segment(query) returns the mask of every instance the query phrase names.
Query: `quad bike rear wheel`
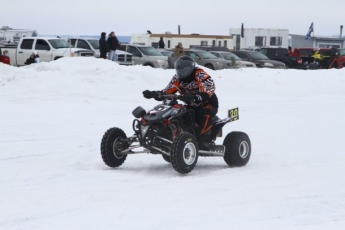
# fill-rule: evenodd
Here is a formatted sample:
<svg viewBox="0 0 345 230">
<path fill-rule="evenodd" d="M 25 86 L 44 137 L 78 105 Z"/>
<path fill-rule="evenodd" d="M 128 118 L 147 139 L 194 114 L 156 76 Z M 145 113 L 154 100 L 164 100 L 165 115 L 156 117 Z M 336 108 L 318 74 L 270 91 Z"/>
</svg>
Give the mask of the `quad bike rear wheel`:
<svg viewBox="0 0 345 230">
<path fill-rule="evenodd" d="M 194 168 L 197 162 L 199 154 L 198 151 L 199 151 L 196 138 L 191 134 L 189 133 L 180 133 L 174 140 L 172 144 L 170 155 L 171 164 L 176 171 L 182 174 L 185 174 L 191 172 Z"/>
<path fill-rule="evenodd" d="M 102 139 L 101 144 L 101 155 L 104 162 L 104 163 L 110 167 L 118 167 L 122 165 L 126 159 L 127 155 L 125 154 L 121 154 L 121 150 L 122 151 L 129 147 L 128 146 L 127 142 L 122 141 L 126 138 L 126 135 L 123 130 L 122 130 L 118 128 L 109 128 L 111 129 L 107 130 Z"/>
<path fill-rule="evenodd" d="M 243 166 L 247 164 L 250 158 L 251 154 L 251 143 L 249 138 L 247 134 L 242 132 L 232 132 L 228 134 L 227 135 L 223 142 L 223 144 L 226 148 L 225 152 L 224 157 L 225 162 L 230 166 Z"/>
</svg>

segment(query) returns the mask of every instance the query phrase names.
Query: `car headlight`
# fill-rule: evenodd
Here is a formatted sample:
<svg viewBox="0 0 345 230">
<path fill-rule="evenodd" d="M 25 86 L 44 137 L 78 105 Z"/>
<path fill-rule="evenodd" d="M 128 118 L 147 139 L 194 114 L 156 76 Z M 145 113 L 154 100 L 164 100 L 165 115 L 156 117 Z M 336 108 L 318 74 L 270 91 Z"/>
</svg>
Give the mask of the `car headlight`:
<svg viewBox="0 0 345 230">
<path fill-rule="evenodd" d="M 224 64 L 220 62 L 216 62 L 217 65 L 221 67 L 225 66 L 224 65 Z"/>
<path fill-rule="evenodd" d="M 158 59 L 157 61 L 156 59 L 157 63 L 162 64 L 163 64 L 167 61 Z"/>
<path fill-rule="evenodd" d="M 275 66 L 271 63 L 264 63 L 264 66 L 271 67 Z"/>
<path fill-rule="evenodd" d="M 238 67 L 244 67 L 245 65 L 245 64 L 238 62 L 236 63 Z"/>
</svg>

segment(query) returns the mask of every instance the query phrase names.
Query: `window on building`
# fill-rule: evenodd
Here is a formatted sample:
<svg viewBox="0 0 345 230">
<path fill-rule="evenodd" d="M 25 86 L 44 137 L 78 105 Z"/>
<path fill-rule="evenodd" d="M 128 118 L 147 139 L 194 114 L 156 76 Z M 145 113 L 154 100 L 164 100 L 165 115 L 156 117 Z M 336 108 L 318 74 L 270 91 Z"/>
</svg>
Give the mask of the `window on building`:
<svg viewBox="0 0 345 230">
<path fill-rule="evenodd" d="M 339 44 L 323 44 L 321 43 L 317 46 L 320 48 L 341 48 Z"/>
<path fill-rule="evenodd" d="M 151 46 L 155 48 L 158 48 L 159 46 L 158 42 L 151 42 Z"/>
<path fill-rule="evenodd" d="M 281 46 L 282 44 L 282 37 L 270 37 L 270 45 L 273 46 Z"/>
<path fill-rule="evenodd" d="M 171 41 L 169 40 L 168 40 L 168 47 L 169 49 L 171 45 Z"/>
<path fill-rule="evenodd" d="M 255 46 L 261 47 L 262 46 L 266 46 L 266 37 L 260 36 L 256 36 L 255 39 Z"/>
<path fill-rule="evenodd" d="M 221 41 L 218 41 L 218 46 L 221 46 Z"/>
<path fill-rule="evenodd" d="M 216 42 L 215 40 L 212 40 L 212 46 L 215 46 Z"/>
<path fill-rule="evenodd" d="M 227 47 L 227 40 L 224 40 L 224 47 Z"/>
<path fill-rule="evenodd" d="M 207 41 L 201 41 L 201 46 L 207 46 L 208 45 Z"/>
</svg>

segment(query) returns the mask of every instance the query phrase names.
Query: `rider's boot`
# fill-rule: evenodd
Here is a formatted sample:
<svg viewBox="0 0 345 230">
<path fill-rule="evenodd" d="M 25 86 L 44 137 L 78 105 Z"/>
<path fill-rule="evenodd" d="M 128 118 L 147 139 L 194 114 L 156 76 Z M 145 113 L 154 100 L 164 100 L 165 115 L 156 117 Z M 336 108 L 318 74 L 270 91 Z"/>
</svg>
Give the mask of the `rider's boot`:
<svg viewBox="0 0 345 230">
<path fill-rule="evenodd" d="M 199 150 L 203 150 L 208 151 L 210 150 L 211 134 L 211 132 L 209 132 L 204 134 L 203 134 L 199 136 L 198 144 L 199 146 Z"/>
</svg>

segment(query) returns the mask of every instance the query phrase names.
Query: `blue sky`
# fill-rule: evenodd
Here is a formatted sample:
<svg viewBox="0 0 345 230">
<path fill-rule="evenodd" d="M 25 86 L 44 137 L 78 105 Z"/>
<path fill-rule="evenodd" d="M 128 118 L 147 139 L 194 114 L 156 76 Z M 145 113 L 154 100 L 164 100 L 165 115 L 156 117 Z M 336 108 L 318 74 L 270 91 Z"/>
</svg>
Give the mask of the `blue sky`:
<svg viewBox="0 0 345 230">
<path fill-rule="evenodd" d="M 115 31 L 117 35 L 129 36 L 135 33 L 145 33 L 147 29 L 155 33 L 163 33 L 167 31 L 174 33 L 178 33 L 178 25 L 181 25 L 181 33 L 186 34 L 196 33 L 218 35 L 229 35 L 229 28 L 239 28 L 243 22 L 246 28 L 263 28 L 288 29 L 291 34 L 306 34 L 311 23 L 314 22 L 314 35 L 339 35 L 340 25 L 345 23 L 345 17 L 341 15 L 341 9 L 345 10 L 345 0 L 334 0 L 330 3 L 311 0 L 292 0 L 288 1 L 268 0 L 244 0 L 240 1 L 224 0 L 203 1 L 197 0 L 176 0 L 172 1 L 154 0 L 128 0 L 124 1 L 106 0 L 90 1 L 62 0 L 51 2 L 40 0 L 25 1 L 21 0 L 3 1 L 1 17 L 2 26 L 9 26 L 13 28 L 28 29 L 34 29 L 43 34 L 99 35 L 102 31 L 108 32 Z"/>
</svg>

